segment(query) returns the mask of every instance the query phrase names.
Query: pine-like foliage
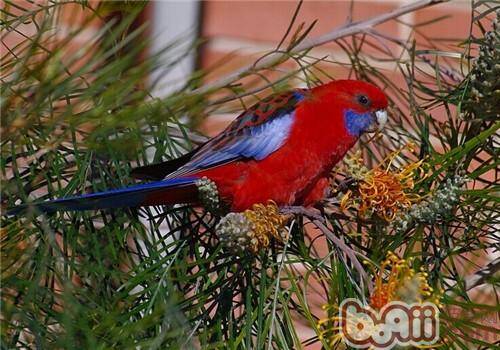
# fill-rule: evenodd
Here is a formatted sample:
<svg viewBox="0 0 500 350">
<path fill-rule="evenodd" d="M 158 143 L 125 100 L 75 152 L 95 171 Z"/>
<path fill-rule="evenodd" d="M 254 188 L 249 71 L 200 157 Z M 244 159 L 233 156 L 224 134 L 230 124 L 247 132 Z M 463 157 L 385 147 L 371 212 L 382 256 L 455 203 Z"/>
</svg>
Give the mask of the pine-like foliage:
<svg viewBox="0 0 500 350">
<path fill-rule="evenodd" d="M 155 69 L 171 70 L 183 55 L 196 48 L 198 42 L 180 51 L 181 38 L 160 52 L 145 59 L 144 28 L 131 25 L 144 4 L 131 2 L 117 5 L 122 13 L 120 20 L 108 14 L 117 10 L 110 1 L 96 10 L 85 2 L 77 2 L 95 16 L 108 18 L 96 37 L 68 56 L 72 41 L 91 25 L 92 16 L 79 29 L 61 38 L 54 35 L 60 9 L 69 3 L 56 1 L 27 8 L 17 1 L 7 1 L 1 12 L 3 32 L 18 32 L 23 24 L 34 23 L 39 30 L 2 56 L 1 141 L 2 207 L 130 185 L 130 167 L 177 157 L 204 140 L 178 120 L 189 120 L 192 125 L 217 109 L 242 109 L 265 94 L 299 84 L 312 86 L 331 79 L 324 67 L 343 65 L 350 68 L 350 77 L 371 81 L 386 89 L 392 98 L 390 127 L 378 138 L 362 141 L 357 150 L 332 172 L 332 193 L 319 213 L 296 207 L 279 213 L 267 202 L 247 213 L 225 216 L 185 206 L 39 215 L 33 211 L 18 217 L 2 216 L 1 229 L 2 312 L 1 323 L 2 348 L 81 349 L 195 348 L 212 349 L 299 349 L 318 342 L 325 348 L 345 348 L 335 329 L 336 307 L 348 296 L 380 304 L 384 296 L 403 299 L 430 298 L 441 306 L 441 349 L 490 348 L 495 325 L 484 321 L 495 316 L 497 300 L 498 238 L 498 78 L 498 10 L 486 0 L 473 4 L 473 24 L 483 35 L 464 39 L 462 51 L 450 52 L 397 42 L 402 54 L 397 56 L 385 46 L 390 39 L 373 31 L 338 40 L 350 63 L 314 57 L 314 52 L 297 53 L 292 50 L 313 28 L 299 25 L 288 47 L 275 49 L 284 53 L 283 60 L 265 69 L 247 71 L 239 82 L 216 89 L 197 90 L 207 72 L 195 72 L 187 84 L 172 95 L 159 99 L 151 97 L 145 80 Z M 376 62 L 393 63 L 408 85 L 404 90 L 385 77 Z M 298 63 L 301 69 L 285 71 L 282 64 L 285 59 Z M 410 289 L 400 277 L 418 277 L 416 289 Z M 448 60 L 460 60 L 464 72 L 452 70 Z M 443 121 L 433 118 L 437 108 L 447 117 Z M 270 72 L 279 78 L 271 82 L 261 78 Z M 393 276 L 397 281 L 390 291 L 385 283 Z M 364 55 L 366 47 L 378 49 L 378 54 Z M 252 249 L 234 249 L 241 241 Z M 400 269 L 391 275 L 391 265 Z M 429 47 L 435 41 L 426 37 Z M 304 327 L 311 332 L 304 338 Z"/>
</svg>

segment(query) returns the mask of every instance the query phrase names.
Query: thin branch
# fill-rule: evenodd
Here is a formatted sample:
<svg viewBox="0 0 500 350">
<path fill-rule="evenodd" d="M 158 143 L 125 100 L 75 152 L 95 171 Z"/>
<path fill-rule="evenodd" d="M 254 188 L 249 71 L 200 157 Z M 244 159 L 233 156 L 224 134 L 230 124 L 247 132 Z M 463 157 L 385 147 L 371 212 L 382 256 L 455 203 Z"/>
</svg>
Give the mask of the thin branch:
<svg viewBox="0 0 500 350">
<path fill-rule="evenodd" d="M 327 226 L 327 222 L 319 210 L 312 208 L 307 208 L 300 206 L 289 206 L 281 209 L 281 212 L 285 214 L 298 214 L 306 217 L 334 244 L 346 255 L 353 264 L 355 269 L 361 275 L 361 290 L 364 290 L 364 281 L 368 281 L 368 288 L 371 293 L 373 287 L 365 270 L 357 257 L 358 255 L 365 259 L 366 257 L 353 249 L 346 244 L 343 238 L 337 237 Z"/>
<path fill-rule="evenodd" d="M 489 278 L 492 277 L 500 271 L 500 258 L 497 258 L 491 262 L 483 268 L 471 275 L 467 276 L 464 280 L 465 290 L 468 291 L 476 287 L 484 284 L 488 282 Z"/>
<path fill-rule="evenodd" d="M 306 208 L 302 206 L 286 206 L 282 208 L 281 207 L 280 212 L 283 214 L 297 214 L 305 216 L 311 219 L 317 219 L 322 220 L 323 218 L 320 211 L 316 209 L 312 208 Z"/>
<path fill-rule="evenodd" d="M 168 134 L 172 137 L 176 137 L 183 138 L 187 135 L 189 139 L 192 142 L 197 145 L 200 145 L 206 142 L 208 139 L 207 137 L 187 129 L 187 128 L 182 131 L 178 128 L 170 127 L 168 129 Z"/>
<path fill-rule="evenodd" d="M 324 220 L 313 219 L 312 221 L 314 225 L 326 235 L 328 239 L 344 252 L 349 259 L 353 264 L 355 269 L 360 275 L 360 286 L 362 291 L 364 288 L 364 281 L 367 281 L 368 285 L 368 289 L 371 294 L 373 287 L 371 281 L 366 272 L 364 267 L 359 261 L 356 255 L 360 255 L 365 258 L 363 255 L 349 247 L 342 238 L 337 237 L 325 224 Z"/>
<path fill-rule="evenodd" d="M 370 30 L 375 26 L 414 11 L 437 4 L 446 2 L 449 0 L 421 0 L 398 8 L 394 10 L 369 19 L 364 21 L 348 23 L 330 32 L 312 39 L 305 39 L 288 53 L 275 52 L 268 55 L 256 64 L 251 64 L 241 68 L 230 74 L 211 83 L 203 86 L 188 93 L 192 95 L 202 94 L 223 88 L 237 81 L 253 71 L 269 68 L 291 54 L 312 49 L 312 48 L 352 35 Z"/>
</svg>

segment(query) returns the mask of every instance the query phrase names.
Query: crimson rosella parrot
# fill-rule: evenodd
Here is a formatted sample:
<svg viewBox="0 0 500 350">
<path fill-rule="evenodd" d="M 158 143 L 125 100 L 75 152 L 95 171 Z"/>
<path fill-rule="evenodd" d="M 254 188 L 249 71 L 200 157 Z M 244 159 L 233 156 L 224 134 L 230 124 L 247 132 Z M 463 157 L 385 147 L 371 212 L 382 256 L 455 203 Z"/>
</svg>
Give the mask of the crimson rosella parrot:
<svg viewBox="0 0 500 350">
<path fill-rule="evenodd" d="M 221 133 L 191 152 L 175 160 L 139 168 L 134 173 L 140 178 L 156 181 L 125 188 L 15 207 L 9 213 L 15 214 L 31 206 L 43 212 L 52 212 L 60 210 L 82 210 L 159 205 L 170 205 L 180 203 L 200 204 L 196 182 L 205 177 L 216 184 L 220 199 L 233 211 L 238 212 L 251 208 L 253 204 L 262 203 L 272 200 L 279 206 L 296 205 L 310 206 L 322 199 L 328 184 L 328 176 L 333 167 L 356 142 L 363 133 L 372 132 L 382 127 L 387 119 L 386 108 L 388 104 L 385 94 L 373 84 L 355 80 L 338 80 L 310 89 L 298 89 L 270 96 L 244 112 Z"/>
</svg>

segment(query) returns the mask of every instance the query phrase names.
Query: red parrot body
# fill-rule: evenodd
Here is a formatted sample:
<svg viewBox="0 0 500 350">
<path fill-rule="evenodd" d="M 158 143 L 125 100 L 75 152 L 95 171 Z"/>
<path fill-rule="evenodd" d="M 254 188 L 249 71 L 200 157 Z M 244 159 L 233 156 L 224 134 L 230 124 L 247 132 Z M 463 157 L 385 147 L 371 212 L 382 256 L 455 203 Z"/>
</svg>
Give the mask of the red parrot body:
<svg viewBox="0 0 500 350">
<path fill-rule="evenodd" d="M 355 143 L 363 132 L 373 131 L 386 121 L 387 98 L 379 88 L 365 82 L 350 80 L 339 80 L 309 90 L 299 89 L 270 97 L 241 114 L 226 130 L 192 152 L 176 160 L 139 168 L 133 173 L 136 177 L 160 180 L 155 182 L 122 189 L 35 204 L 41 211 L 68 210 L 78 210 L 132 206 L 183 203 L 197 203 L 196 181 L 205 177 L 215 182 L 221 199 L 229 205 L 232 211 L 242 211 L 257 203 L 263 203 L 273 199 L 279 206 L 292 205 L 310 205 L 321 199 L 328 184 L 327 178 L 332 168 Z"/>
<path fill-rule="evenodd" d="M 339 81 L 316 88 L 309 92 L 305 92 L 305 97 L 295 108 L 295 120 L 289 137 L 285 145 L 262 160 L 235 161 L 226 165 L 196 172 L 195 176 L 205 176 L 216 183 L 221 197 L 231 204 L 232 211 L 242 211 L 249 208 L 256 203 L 264 203 L 271 198 L 278 206 L 291 205 L 311 205 L 324 197 L 325 190 L 328 186 L 328 176 L 333 167 L 357 141 L 358 136 L 350 134 L 346 129 L 344 119 L 344 109 L 356 108 L 350 98 L 345 99 L 341 95 L 346 96 L 344 91 L 351 92 L 359 91 L 372 96 L 372 105 L 378 110 L 387 107 L 386 97 L 379 89 L 365 83 L 354 81 Z M 333 91 L 339 95 L 329 98 Z"/>
<path fill-rule="evenodd" d="M 237 161 L 221 167 L 217 167 L 196 173 L 197 176 L 205 176 L 216 183 L 222 198 L 231 203 L 233 211 L 241 211 L 249 208 L 256 203 L 264 203 L 271 198 L 279 205 L 308 205 L 322 198 L 324 191 L 328 183 L 324 181 L 320 182 L 323 188 L 319 192 L 316 186 L 319 180 L 327 178 L 332 168 L 356 142 L 356 138 L 348 135 L 342 128 L 334 127 L 328 128 L 329 124 L 324 119 L 330 117 L 321 106 L 316 106 L 317 102 L 306 102 L 295 111 L 295 121 L 287 144 L 282 147 L 262 160 Z M 315 196 L 308 196 L 316 189 Z M 313 120 L 308 116 L 315 116 Z"/>
</svg>

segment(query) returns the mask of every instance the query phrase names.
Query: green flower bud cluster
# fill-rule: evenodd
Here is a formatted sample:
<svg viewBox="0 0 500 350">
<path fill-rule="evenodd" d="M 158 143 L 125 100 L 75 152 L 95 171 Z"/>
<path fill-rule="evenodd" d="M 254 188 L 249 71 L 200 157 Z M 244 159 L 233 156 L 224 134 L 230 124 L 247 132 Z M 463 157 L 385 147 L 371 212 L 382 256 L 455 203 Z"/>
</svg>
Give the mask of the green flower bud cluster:
<svg viewBox="0 0 500 350">
<path fill-rule="evenodd" d="M 221 219 L 216 228 L 217 234 L 222 245 L 230 251 L 239 255 L 250 253 L 256 254 L 263 249 L 268 249 L 272 238 L 282 242 L 288 239 L 288 233 L 285 228 L 286 216 L 280 214 L 278 206 L 271 200 L 266 204 L 253 204 L 252 209 L 248 209 L 241 213 L 229 213 Z"/>
<path fill-rule="evenodd" d="M 216 184 L 211 180 L 206 177 L 204 177 L 196 182 L 197 189 L 198 187 L 199 198 L 204 207 L 209 211 L 213 213 L 217 213 L 220 208 L 220 203 L 218 191 Z"/>
<path fill-rule="evenodd" d="M 470 97 L 464 104 L 464 109 L 474 114 L 474 118 L 489 119 L 497 119 L 500 115 L 500 39 L 499 23 L 500 17 L 500 10 L 498 10 L 492 24 L 492 30 L 487 32 L 481 41 L 479 49 L 479 55 L 473 61 L 473 67 L 470 73 Z"/>
<path fill-rule="evenodd" d="M 217 234 L 222 245 L 231 252 L 240 255 L 250 251 L 256 246 L 258 245 L 258 240 L 254 232 L 254 224 L 242 213 L 229 213 L 221 219 L 216 228 Z"/>
<path fill-rule="evenodd" d="M 395 232 L 404 232 L 414 223 L 425 223 L 432 224 L 441 219 L 458 203 L 460 197 L 459 193 L 461 189 L 466 182 L 467 178 L 456 174 L 452 179 L 448 179 L 444 185 L 439 189 L 428 199 L 420 203 L 414 205 L 407 211 L 401 214 L 393 221 L 392 226 Z"/>
</svg>

